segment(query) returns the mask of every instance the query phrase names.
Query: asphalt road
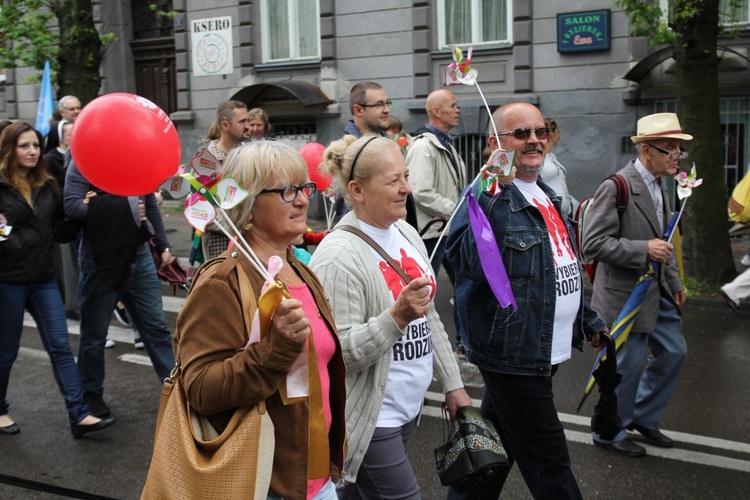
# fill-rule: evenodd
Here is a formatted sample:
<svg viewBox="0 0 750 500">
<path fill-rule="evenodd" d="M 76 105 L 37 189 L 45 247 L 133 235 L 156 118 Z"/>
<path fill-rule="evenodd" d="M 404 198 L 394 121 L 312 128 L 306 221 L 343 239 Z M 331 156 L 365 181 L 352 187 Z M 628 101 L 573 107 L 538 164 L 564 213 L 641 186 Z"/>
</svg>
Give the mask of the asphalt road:
<svg viewBox="0 0 750 500">
<path fill-rule="evenodd" d="M 566 430 L 574 471 L 585 498 L 611 499 L 644 498 L 654 499 L 691 498 L 745 499 L 750 488 L 750 392 L 746 387 L 750 376 L 750 307 L 744 304 L 739 315 L 732 314 L 720 300 L 695 299 L 684 308 L 684 326 L 689 352 L 678 389 L 662 423 L 662 430 L 677 441 L 677 448 L 666 450 L 648 446 L 648 456 L 636 459 L 621 457 L 592 445 L 589 433 L 589 418 L 597 397 L 594 393 L 579 414 L 574 413 L 595 355 L 590 350 L 563 364 L 555 377 L 556 403 Z M 0 437 L 0 474 L 122 499 L 139 499 L 150 459 L 160 385 L 144 352 L 133 350 L 131 331 L 113 322 L 109 335 L 118 342 L 115 348 L 106 350 L 107 373 L 105 398 L 118 422 L 112 427 L 86 439 L 72 439 L 64 407 L 32 320 L 28 318 L 21 350 L 13 369 L 8 397 L 11 402 L 11 415 L 21 427 L 21 434 Z M 443 440 L 440 413 L 440 388 L 432 384 L 421 422 L 409 444 L 410 457 L 426 499 L 445 499 L 446 491 L 435 474 L 433 451 Z M 0 499 L 46 499 L 59 497 L 0 483 Z M 522 499 L 531 497 L 518 471 L 513 468 L 501 498 Z M 452 333 L 449 285 L 442 273 L 436 304 Z M 481 398 L 481 378 L 474 367 L 462 361 L 463 376 L 473 398 Z M 166 309 L 172 325 L 183 300 L 171 296 L 171 288 L 164 288 Z M 76 353 L 78 324 L 69 321 L 70 340 Z"/>
</svg>

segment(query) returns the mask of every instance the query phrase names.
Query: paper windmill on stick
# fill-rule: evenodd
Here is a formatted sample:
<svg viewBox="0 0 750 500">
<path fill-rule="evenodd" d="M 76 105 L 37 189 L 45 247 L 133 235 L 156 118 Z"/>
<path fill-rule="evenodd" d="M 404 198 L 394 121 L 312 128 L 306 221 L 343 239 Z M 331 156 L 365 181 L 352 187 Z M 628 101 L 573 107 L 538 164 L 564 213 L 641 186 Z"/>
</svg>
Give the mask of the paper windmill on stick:
<svg viewBox="0 0 750 500">
<path fill-rule="evenodd" d="M 456 46 L 453 51 L 453 62 L 445 69 L 445 78 L 446 86 L 462 84 L 465 85 L 475 85 L 478 74 L 477 70 L 471 68 L 472 47 L 469 47 L 466 58 L 464 58 L 462 49 Z"/>
</svg>

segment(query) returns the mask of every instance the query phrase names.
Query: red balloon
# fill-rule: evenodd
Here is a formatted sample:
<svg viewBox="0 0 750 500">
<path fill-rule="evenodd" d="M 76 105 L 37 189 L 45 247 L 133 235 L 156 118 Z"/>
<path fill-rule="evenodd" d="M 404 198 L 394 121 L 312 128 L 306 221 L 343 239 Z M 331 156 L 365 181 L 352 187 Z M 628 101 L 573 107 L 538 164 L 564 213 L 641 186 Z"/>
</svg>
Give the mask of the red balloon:
<svg viewBox="0 0 750 500">
<path fill-rule="evenodd" d="M 81 173 L 91 184 L 109 193 L 122 196 L 137 196 L 154 192 L 160 184 L 177 172 L 181 158 L 180 141 L 174 125 L 165 112 L 146 98 L 126 93 L 113 93 L 98 97 L 85 106 L 74 122 L 70 146 L 72 157 Z"/>
<path fill-rule="evenodd" d="M 302 146 L 299 151 L 300 155 L 304 158 L 307 165 L 310 180 L 315 183 L 317 190 L 322 192 L 331 184 L 331 177 L 323 175 L 319 170 L 319 166 L 322 162 L 323 155 L 325 151 L 325 147 L 321 144 L 315 142 L 311 142 Z"/>
</svg>

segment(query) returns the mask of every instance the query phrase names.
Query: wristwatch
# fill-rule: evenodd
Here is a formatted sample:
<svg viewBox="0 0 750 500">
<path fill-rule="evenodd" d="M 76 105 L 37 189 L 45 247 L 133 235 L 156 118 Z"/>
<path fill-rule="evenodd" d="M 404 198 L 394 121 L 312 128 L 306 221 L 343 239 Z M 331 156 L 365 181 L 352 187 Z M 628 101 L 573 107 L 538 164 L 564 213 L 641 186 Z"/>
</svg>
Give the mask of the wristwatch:
<svg viewBox="0 0 750 500">
<path fill-rule="evenodd" d="M 168 247 L 167 247 L 161 252 L 163 253 L 167 252 L 171 253 L 171 249 Z"/>
</svg>

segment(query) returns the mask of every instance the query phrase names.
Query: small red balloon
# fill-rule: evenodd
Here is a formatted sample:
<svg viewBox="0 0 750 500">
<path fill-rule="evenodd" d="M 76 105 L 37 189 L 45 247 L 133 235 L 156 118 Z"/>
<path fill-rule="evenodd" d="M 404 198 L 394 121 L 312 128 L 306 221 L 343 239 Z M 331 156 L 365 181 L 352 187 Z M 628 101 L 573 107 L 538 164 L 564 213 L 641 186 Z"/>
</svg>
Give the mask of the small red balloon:
<svg viewBox="0 0 750 500">
<path fill-rule="evenodd" d="M 403 136 L 402 136 L 398 139 L 397 143 L 401 148 L 405 148 L 407 146 L 408 142 L 408 141 L 407 137 Z"/>
<path fill-rule="evenodd" d="M 81 173 L 91 184 L 109 193 L 122 196 L 138 196 L 154 192 L 160 184 L 177 172 L 181 157 L 180 141 L 174 125 L 166 113 L 148 99 L 129 93 L 113 93 L 98 97 L 85 106 L 76 119 L 72 133 L 70 146 L 72 157 Z"/>
<path fill-rule="evenodd" d="M 310 180 L 315 183 L 317 190 L 322 192 L 331 184 L 331 177 L 323 175 L 319 170 L 319 167 L 322 162 L 323 155 L 325 151 L 325 147 L 321 144 L 315 142 L 311 142 L 304 145 L 300 148 L 299 153 L 304 159 L 307 165 Z"/>
</svg>

